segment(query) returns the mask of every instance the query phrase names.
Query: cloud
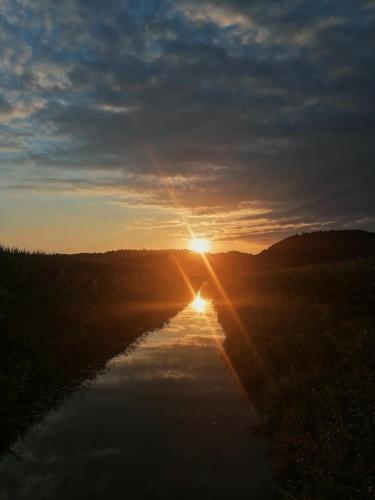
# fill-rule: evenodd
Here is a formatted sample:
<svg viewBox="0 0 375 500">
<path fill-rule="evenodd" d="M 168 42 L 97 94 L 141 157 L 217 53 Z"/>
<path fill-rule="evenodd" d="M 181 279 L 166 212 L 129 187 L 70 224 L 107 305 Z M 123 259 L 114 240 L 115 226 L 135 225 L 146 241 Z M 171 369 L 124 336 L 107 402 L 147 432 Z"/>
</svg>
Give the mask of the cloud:
<svg viewBox="0 0 375 500">
<path fill-rule="evenodd" d="M 202 4 L 187 1 L 180 4 L 180 9 L 184 16 L 195 22 L 202 23 L 212 23 L 222 28 L 226 28 L 232 26 L 239 26 L 242 28 L 250 28 L 252 24 L 249 18 L 238 10 L 227 5 L 218 5 L 213 2 L 202 2 Z"/>
<path fill-rule="evenodd" d="M 40 101 L 28 104 L 10 104 L 9 102 L 3 101 L 3 104 L 0 100 L 0 124 L 8 122 L 12 120 L 18 119 L 22 120 L 31 116 L 35 112 L 43 107 L 43 102 Z"/>
<path fill-rule="evenodd" d="M 12 139 L 8 149 L 0 148 L 0 185 L 8 189 L 81 190 L 112 193 L 121 204 L 129 193 L 146 206 L 169 207 L 191 214 L 194 223 L 217 239 L 243 239 L 302 228 L 343 227 L 347 221 L 374 230 L 375 203 L 371 187 L 374 183 L 374 55 L 375 11 L 373 2 L 280 1 L 248 2 L 237 0 L 171 1 L 167 0 L 79 1 L 3 0 L 0 22 L 1 58 L 0 133 Z M 243 217 L 243 207 L 252 203 L 268 213 L 256 222 Z M 230 212 L 230 221 L 221 217 Z"/>
</svg>

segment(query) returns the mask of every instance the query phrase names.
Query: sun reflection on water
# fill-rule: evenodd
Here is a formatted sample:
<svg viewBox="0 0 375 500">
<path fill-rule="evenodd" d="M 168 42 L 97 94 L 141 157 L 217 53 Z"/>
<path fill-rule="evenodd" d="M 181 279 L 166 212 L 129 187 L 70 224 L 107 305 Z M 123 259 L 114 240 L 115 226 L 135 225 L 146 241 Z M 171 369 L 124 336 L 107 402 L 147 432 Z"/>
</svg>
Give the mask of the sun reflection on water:
<svg viewBox="0 0 375 500">
<path fill-rule="evenodd" d="M 198 292 L 195 297 L 191 304 L 195 312 L 199 313 L 203 313 L 206 311 L 207 305 L 207 300 L 201 297 L 200 292 Z"/>
</svg>

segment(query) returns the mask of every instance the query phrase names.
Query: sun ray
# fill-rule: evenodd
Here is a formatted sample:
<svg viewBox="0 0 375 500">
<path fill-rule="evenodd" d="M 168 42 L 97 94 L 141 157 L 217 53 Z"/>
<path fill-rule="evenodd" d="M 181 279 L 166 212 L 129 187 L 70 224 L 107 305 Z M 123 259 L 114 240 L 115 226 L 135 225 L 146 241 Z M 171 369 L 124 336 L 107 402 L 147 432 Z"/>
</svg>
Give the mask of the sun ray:
<svg viewBox="0 0 375 500">
<path fill-rule="evenodd" d="M 205 244 L 197 243 L 197 250 L 201 255 L 204 263 L 209 274 L 224 300 L 225 303 L 229 309 L 234 320 L 242 336 L 251 349 L 254 355 L 254 358 L 258 361 L 259 365 L 262 369 L 267 370 L 262 359 L 244 327 L 240 318 L 224 289 L 210 262 L 205 254 L 207 250 Z M 174 192 L 167 184 L 164 179 L 165 177 L 155 155 L 151 150 L 150 146 L 146 142 L 140 134 L 138 134 L 139 140 L 143 147 L 145 154 L 164 188 L 174 207 L 178 210 L 180 207 Z M 205 241 L 196 238 L 192 229 L 189 224 L 187 218 L 181 212 L 180 215 L 188 233 L 190 234 L 191 242 Z M 193 288 L 183 269 L 180 264 L 178 267 L 191 293 L 192 293 Z"/>
</svg>

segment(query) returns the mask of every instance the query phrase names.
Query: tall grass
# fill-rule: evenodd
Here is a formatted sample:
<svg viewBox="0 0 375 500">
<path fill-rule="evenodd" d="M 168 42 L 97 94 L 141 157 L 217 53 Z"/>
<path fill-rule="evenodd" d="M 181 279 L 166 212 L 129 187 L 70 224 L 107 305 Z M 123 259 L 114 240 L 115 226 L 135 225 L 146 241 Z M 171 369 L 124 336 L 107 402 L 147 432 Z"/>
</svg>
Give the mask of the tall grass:
<svg viewBox="0 0 375 500">
<path fill-rule="evenodd" d="M 230 310 L 215 291 L 219 319 L 227 334 L 226 349 L 255 402 L 264 421 L 264 429 L 272 440 L 271 456 L 275 469 L 278 495 L 282 498 L 329 499 L 361 499 L 372 498 L 375 491 L 373 462 L 375 411 L 374 399 L 375 389 L 374 371 L 375 313 L 375 259 L 368 259 L 336 264 L 310 266 L 304 268 L 258 272 L 228 269 L 223 260 L 216 264 L 216 271 L 241 321 L 244 331 L 240 329 Z"/>
<path fill-rule="evenodd" d="M 88 377 L 105 364 L 108 359 L 123 349 L 141 333 L 160 327 L 192 298 L 176 264 L 176 259 L 188 275 L 193 286 L 198 287 L 202 278 L 197 257 L 187 252 L 121 252 L 105 254 L 79 255 L 49 255 L 1 247 L 0 252 L 0 453 L 37 418 L 84 377 Z"/>
</svg>

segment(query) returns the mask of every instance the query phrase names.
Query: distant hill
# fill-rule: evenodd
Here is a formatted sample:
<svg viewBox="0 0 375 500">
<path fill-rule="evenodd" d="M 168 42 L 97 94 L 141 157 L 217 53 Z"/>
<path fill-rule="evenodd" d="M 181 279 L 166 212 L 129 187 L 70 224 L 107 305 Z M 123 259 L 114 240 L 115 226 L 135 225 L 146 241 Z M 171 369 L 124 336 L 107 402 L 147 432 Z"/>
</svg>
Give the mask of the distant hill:
<svg viewBox="0 0 375 500">
<path fill-rule="evenodd" d="M 314 264 L 324 263 L 375 256 L 375 233 L 361 230 L 332 230 L 298 234 L 293 235 L 278 242 L 256 255 L 248 254 L 235 251 L 210 255 L 210 260 L 218 272 L 229 272 L 234 273 L 249 270 L 263 270 L 287 267 L 297 267 Z"/>
<path fill-rule="evenodd" d="M 337 230 L 335 231 L 322 231 L 298 234 L 289 237 L 273 245 L 256 256 L 253 260 L 257 267 L 266 268 L 298 266 L 318 263 L 360 258 L 375 255 L 375 233 L 359 230 Z"/>
</svg>

